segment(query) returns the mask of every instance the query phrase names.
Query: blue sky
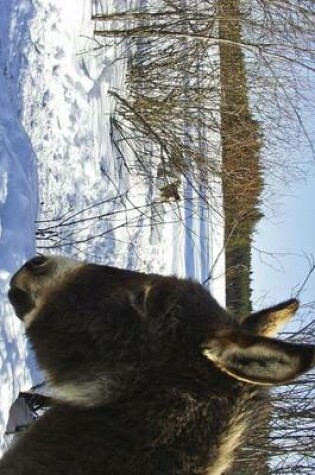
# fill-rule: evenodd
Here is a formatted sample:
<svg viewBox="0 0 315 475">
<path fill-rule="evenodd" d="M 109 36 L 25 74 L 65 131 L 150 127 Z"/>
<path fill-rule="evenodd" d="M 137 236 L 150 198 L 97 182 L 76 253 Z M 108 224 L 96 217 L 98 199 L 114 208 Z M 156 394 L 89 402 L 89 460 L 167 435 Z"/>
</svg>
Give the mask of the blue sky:
<svg viewBox="0 0 315 475">
<path fill-rule="evenodd" d="M 291 183 L 290 188 L 279 184 L 272 212 L 266 210 L 267 217 L 262 219 L 257 227 L 254 246 L 263 251 L 270 253 L 274 253 L 274 257 L 263 253 L 259 254 L 254 248 L 253 253 L 253 303 L 255 308 L 268 304 L 272 304 L 294 295 L 305 279 L 310 269 L 310 261 L 315 261 L 315 158 L 305 140 L 300 148 L 292 152 L 292 158 L 305 164 L 305 179 Z M 315 271 L 299 297 L 303 305 L 315 300 Z M 301 113 L 309 131 L 312 142 L 315 147 L 315 121 L 310 112 L 305 110 Z"/>
<path fill-rule="evenodd" d="M 276 216 L 265 218 L 258 225 L 254 246 L 263 251 L 262 254 L 253 249 L 254 269 L 254 300 L 264 297 L 269 303 L 295 294 L 296 287 L 303 282 L 310 268 L 309 258 L 315 257 L 315 177 L 313 176 L 303 184 L 297 184 L 289 196 L 284 197 L 281 204 L 277 206 Z M 315 299 L 315 274 L 302 295 L 303 300 Z M 274 257 L 264 253 L 274 253 Z"/>
</svg>

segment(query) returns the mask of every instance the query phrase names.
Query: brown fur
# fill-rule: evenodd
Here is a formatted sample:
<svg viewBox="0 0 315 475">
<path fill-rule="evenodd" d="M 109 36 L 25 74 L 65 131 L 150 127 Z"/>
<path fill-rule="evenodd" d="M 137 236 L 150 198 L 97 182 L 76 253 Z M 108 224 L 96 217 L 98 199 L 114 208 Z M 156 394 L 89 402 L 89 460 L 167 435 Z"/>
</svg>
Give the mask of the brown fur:
<svg viewBox="0 0 315 475">
<path fill-rule="evenodd" d="M 297 302 L 292 300 L 254 315 L 252 324 L 249 316 L 241 324 L 218 305 L 205 289 L 193 281 L 145 274 L 90 264 L 77 263 L 61 258 L 40 256 L 26 263 L 12 279 L 9 295 L 18 316 L 25 321 L 28 336 L 57 399 L 52 408 L 18 439 L 0 462 L 0 475 L 203 475 L 221 475 L 231 465 L 235 450 L 244 439 L 254 416 L 256 425 L 265 405 L 263 384 L 281 384 L 314 366 L 314 347 L 310 345 L 295 345 L 264 337 L 275 331 L 278 311 L 279 321 L 287 320 L 296 310 Z"/>
</svg>

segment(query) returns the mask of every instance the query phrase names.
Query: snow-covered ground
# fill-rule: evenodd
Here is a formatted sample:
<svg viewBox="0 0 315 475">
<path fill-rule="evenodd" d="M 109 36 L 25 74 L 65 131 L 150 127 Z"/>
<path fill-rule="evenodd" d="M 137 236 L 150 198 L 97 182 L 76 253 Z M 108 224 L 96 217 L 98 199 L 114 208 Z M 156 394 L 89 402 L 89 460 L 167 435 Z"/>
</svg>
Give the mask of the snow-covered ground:
<svg viewBox="0 0 315 475">
<path fill-rule="evenodd" d="M 188 182 L 183 183 L 181 192 L 184 199 L 177 203 L 161 203 L 158 191 L 138 173 L 128 173 L 120 153 L 113 141 L 112 119 L 116 105 L 114 99 L 107 92 L 111 89 L 124 91 L 125 63 L 124 43 L 107 39 L 102 49 L 93 39 L 94 23 L 90 20 L 92 9 L 113 9 L 110 1 L 77 0 L 73 2 L 62 0 L 0 0 L 0 271 L 0 453 L 6 449 L 4 434 L 10 408 L 20 390 L 26 390 L 41 381 L 42 377 L 27 346 L 22 325 L 14 316 L 6 295 L 8 289 L 10 276 L 26 259 L 38 252 L 67 254 L 83 259 L 142 270 L 193 277 L 203 283 L 212 274 L 208 284 L 217 299 L 224 305 L 225 298 L 223 228 L 219 215 L 204 207 L 202 200 Z M 220 209 L 220 200 L 212 205 Z M 128 159 L 131 166 L 133 159 L 131 155 Z M 37 230 L 37 247 L 34 239 Z"/>
</svg>

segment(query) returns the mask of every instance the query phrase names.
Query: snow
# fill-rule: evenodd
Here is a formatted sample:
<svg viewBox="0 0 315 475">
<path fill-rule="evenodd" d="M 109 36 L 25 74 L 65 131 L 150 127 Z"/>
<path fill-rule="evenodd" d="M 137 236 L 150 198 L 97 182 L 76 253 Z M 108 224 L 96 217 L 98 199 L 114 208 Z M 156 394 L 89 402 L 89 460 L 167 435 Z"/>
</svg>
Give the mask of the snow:
<svg viewBox="0 0 315 475">
<path fill-rule="evenodd" d="M 223 234 L 223 224 L 218 214 L 203 205 L 196 185 L 184 180 L 180 191 L 184 198 L 178 203 L 162 203 L 156 185 L 147 182 L 140 173 L 128 174 L 120 153 L 113 141 L 113 116 L 117 104 L 113 97 L 108 94 L 109 90 L 123 91 L 125 74 L 124 42 L 104 39 L 104 47 L 100 49 L 93 39 L 93 23 L 91 19 L 91 2 L 87 0 L 76 0 L 75 4 L 61 0 L 0 0 L 0 291 L 0 379 L 0 453 L 5 450 L 7 444 L 4 434 L 11 406 L 21 390 L 25 391 L 42 381 L 42 376 L 27 345 L 22 325 L 14 315 L 7 298 L 10 277 L 25 260 L 38 252 L 67 254 L 82 259 L 141 270 L 190 277 L 207 284 L 222 305 L 225 301 Z M 123 150 L 133 168 L 131 151 L 122 143 Z M 97 1 L 97 9 L 111 8 L 111 3 Z M 219 197 L 212 207 L 220 210 L 222 204 Z M 217 195 L 220 196 L 220 183 L 216 183 Z"/>
<path fill-rule="evenodd" d="M 0 174 L 0 326 L 0 399 L 1 403 L 0 414 L 0 447 L 1 453 L 5 448 L 5 442 L 3 436 L 11 405 L 18 395 L 20 388 L 29 386 L 32 380 L 36 381 L 38 374 L 28 353 L 22 325 L 14 316 L 6 297 L 10 276 L 26 259 L 35 253 L 35 228 L 34 223 L 36 219 L 38 206 L 37 199 L 37 176 L 35 156 L 29 139 L 20 121 L 16 99 L 16 92 L 13 79 L 17 80 L 16 73 L 16 59 L 18 52 L 14 50 L 13 46 L 4 35 L 9 34 L 8 25 L 4 22 L 8 17 L 10 8 L 7 4 L 6 9 L 1 8 L 0 39 L 2 45 L 7 45 L 7 48 L 2 47 L 0 61 Z M 20 32 L 18 41 L 22 37 Z M 10 53 L 10 58 L 5 55 Z"/>
</svg>

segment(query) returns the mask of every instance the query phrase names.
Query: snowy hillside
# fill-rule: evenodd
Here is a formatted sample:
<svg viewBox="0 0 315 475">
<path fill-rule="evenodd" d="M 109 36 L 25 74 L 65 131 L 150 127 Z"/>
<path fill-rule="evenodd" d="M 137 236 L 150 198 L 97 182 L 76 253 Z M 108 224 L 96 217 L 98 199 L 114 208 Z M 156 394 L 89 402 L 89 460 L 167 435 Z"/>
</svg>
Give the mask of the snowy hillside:
<svg viewBox="0 0 315 475">
<path fill-rule="evenodd" d="M 0 32 L 0 301 L 1 314 L 0 327 L 0 453 L 6 448 L 4 433 L 10 409 L 20 390 L 26 390 L 41 381 L 42 377 L 27 348 L 22 325 L 14 316 L 6 296 L 10 277 L 23 261 L 37 252 L 68 254 L 78 258 L 125 267 L 189 277 L 205 282 L 211 273 L 209 285 L 216 298 L 224 305 L 225 297 L 223 238 L 223 226 L 215 215 L 205 208 L 196 190 L 187 182 L 183 182 L 181 192 L 183 198 L 179 203 L 162 202 L 157 189 L 150 185 L 140 174 L 128 172 L 120 153 L 113 141 L 112 119 L 116 103 L 108 93 L 109 89 L 124 90 L 125 59 L 124 43 L 107 39 L 102 48 L 92 39 L 91 0 L 77 0 L 75 4 L 61 0 L 1 0 Z M 111 2 L 97 2 L 97 9 L 111 8 Z M 34 240 L 37 229 L 37 248 Z M 132 166 L 131 154 L 127 159 Z"/>
</svg>

